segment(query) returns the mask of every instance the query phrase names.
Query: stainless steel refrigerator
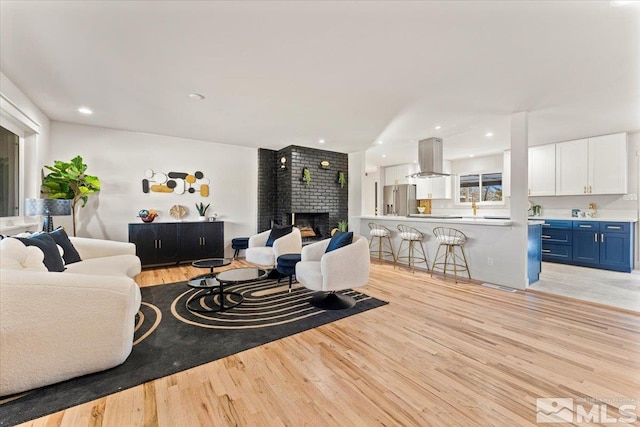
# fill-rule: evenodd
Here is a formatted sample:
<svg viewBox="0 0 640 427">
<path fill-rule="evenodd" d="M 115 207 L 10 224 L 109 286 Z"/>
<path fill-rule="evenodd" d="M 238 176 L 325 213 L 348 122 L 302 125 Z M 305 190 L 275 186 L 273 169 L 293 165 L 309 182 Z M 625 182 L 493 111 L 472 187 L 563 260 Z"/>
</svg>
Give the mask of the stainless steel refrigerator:
<svg viewBox="0 0 640 427">
<path fill-rule="evenodd" d="M 384 186 L 383 197 L 383 215 L 388 215 L 407 216 L 412 213 L 416 213 L 417 211 L 418 202 L 416 198 L 416 185 L 412 184 L 403 184 L 399 185 L 390 185 Z"/>
</svg>

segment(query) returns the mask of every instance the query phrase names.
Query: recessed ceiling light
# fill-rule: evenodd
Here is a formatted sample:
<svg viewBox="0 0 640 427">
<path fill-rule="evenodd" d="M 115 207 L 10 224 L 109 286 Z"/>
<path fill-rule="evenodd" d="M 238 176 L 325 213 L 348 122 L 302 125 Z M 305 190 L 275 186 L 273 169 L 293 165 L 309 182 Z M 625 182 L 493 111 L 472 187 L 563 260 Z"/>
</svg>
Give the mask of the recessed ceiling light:
<svg viewBox="0 0 640 427">
<path fill-rule="evenodd" d="M 379 145 L 383 144 L 383 141 L 381 140 L 377 142 Z"/>
<path fill-rule="evenodd" d="M 433 128 L 436 130 L 440 130 L 442 127 L 441 125 L 437 125 Z"/>
<path fill-rule="evenodd" d="M 319 144 L 324 144 L 325 142 L 325 140 L 323 139 L 319 139 Z"/>
<path fill-rule="evenodd" d="M 84 115 L 89 115 L 93 114 L 93 111 L 87 107 L 81 107 L 77 109 L 78 112 Z"/>
<path fill-rule="evenodd" d="M 197 93 L 190 93 L 189 96 L 191 99 L 198 100 L 204 100 L 205 98 L 205 96 Z"/>
<path fill-rule="evenodd" d="M 493 135 L 493 133 L 492 132 L 488 132 L 484 135 L 487 137 L 492 137 Z"/>
<path fill-rule="evenodd" d="M 467 157 L 473 158 L 474 156 L 475 155 L 471 154 Z"/>
<path fill-rule="evenodd" d="M 414 160 L 413 163 L 417 163 L 417 160 Z"/>
<path fill-rule="evenodd" d="M 385 158 L 386 158 L 386 154 L 383 154 L 382 157 Z"/>
</svg>

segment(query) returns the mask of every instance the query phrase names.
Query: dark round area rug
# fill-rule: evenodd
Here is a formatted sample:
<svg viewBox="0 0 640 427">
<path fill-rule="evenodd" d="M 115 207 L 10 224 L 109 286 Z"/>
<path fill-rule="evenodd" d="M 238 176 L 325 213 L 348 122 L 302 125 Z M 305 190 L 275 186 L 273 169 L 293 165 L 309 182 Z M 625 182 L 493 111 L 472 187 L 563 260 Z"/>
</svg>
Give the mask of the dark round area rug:
<svg viewBox="0 0 640 427">
<path fill-rule="evenodd" d="M 236 307 L 222 312 L 194 312 L 186 309 L 186 302 L 195 292 L 183 282 L 141 288 L 142 304 L 136 319 L 136 329 L 132 353 L 124 363 L 114 368 L 0 399 L 0 425 L 15 425 L 123 390 L 307 330 L 387 304 L 383 301 L 353 290 L 341 292 L 356 299 L 356 305 L 350 309 L 330 311 L 318 309 L 308 302 L 315 293 L 298 285 L 289 292 L 285 280 L 280 285 L 274 279 L 225 287 L 225 291 L 231 291 L 242 295 L 244 301 Z M 219 305 L 218 294 L 214 294 L 192 301 L 190 306 L 204 311 Z M 225 305 L 236 302 L 233 295 L 229 295 Z"/>
</svg>

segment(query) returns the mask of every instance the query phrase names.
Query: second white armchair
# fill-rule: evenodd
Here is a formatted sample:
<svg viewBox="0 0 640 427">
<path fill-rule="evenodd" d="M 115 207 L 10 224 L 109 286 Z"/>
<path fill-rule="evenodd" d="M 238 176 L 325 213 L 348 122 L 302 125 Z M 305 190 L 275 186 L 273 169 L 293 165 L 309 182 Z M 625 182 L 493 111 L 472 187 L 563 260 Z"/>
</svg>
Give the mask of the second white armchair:
<svg viewBox="0 0 640 427">
<path fill-rule="evenodd" d="M 273 246 L 266 246 L 272 230 L 268 230 L 257 234 L 249 238 L 248 247 L 245 252 L 246 260 L 251 263 L 272 268 L 277 267 L 277 259 L 280 255 L 293 253 L 297 254 L 301 253 L 302 247 L 302 242 L 300 230 L 294 226 L 290 233 L 284 235 L 278 238 L 273 241 Z"/>
</svg>

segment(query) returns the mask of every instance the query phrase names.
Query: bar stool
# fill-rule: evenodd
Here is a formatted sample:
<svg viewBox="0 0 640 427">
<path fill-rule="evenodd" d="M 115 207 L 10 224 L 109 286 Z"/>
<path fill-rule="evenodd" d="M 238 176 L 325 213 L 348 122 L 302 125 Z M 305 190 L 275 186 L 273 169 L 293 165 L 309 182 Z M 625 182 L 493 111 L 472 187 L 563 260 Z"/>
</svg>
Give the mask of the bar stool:
<svg viewBox="0 0 640 427">
<path fill-rule="evenodd" d="M 455 284 L 457 281 L 458 271 L 466 271 L 470 280 L 471 278 L 470 273 L 463 246 L 467 239 L 466 235 L 460 231 L 456 229 L 445 227 L 437 227 L 433 229 L 434 235 L 439 244 L 431 271 L 431 277 L 433 277 L 433 271 L 437 269 L 442 270 L 445 276 L 449 264 L 453 265 L 455 280 Z M 438 258 L 440 250 L 444 245 L 446 253 Z M 456 248 L 459 248 L 460 254 L 456 253 Z"/>
<path fill-rule="evenodd" d="M 418 263 L 424 263 L 428 271 L 429 265 L 422 241 L 425 236 L 422 232 L 412 227 L 402 224 L 397 226 L 400 233 L 401 241 L 396 259 L 396 263 L 401 259 L 406 259 L 412 272 L 415 272 L 416 254 L 416 249 L 420 258 L 416 259 Z M 407 241 L 406 255 L 402 255 L 403 245 Z"/>
<path fill-rule="evenodd" d="M 370 254 L 377 254 L 378 260 L 383 261 L 383 255 L 391 255 L 395 264 L 396 258 L 393 248 L 392 242 L 390 238 L 391 234 L 391 230 L 384 226 L 377 223 L 369 223 L 368 225 L 370 229 L 370 236 L 369 246 Z M 371 250 L 374 242 L 377 244 L 377 249 Z M 387 247 L 385 249 L 385 242 Z"/>
</svg>

